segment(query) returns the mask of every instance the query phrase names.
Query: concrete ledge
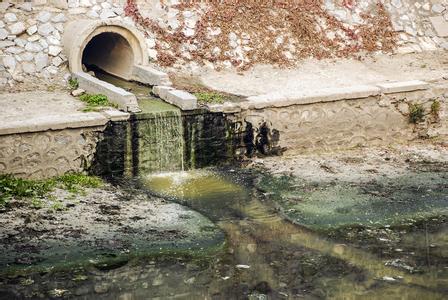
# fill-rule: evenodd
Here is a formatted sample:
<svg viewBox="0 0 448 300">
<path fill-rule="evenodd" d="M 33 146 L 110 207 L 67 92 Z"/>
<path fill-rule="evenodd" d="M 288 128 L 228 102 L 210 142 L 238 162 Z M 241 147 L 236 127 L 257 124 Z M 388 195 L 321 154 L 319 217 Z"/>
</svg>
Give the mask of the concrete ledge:
<svg viewBox="0 0 448 300">
<path fill-rule="evenodd" d="M 165 101 L 178 107 L 182 110 L 192 110 L 197 108 L 197 98 L 193 95 L 185 91 L 173 89 L 172 87 L 166 86 L 155 86 L 153 89 L 153 93 L 158 96 Z"/>
<path fill-rule="evenodd" d="M 427 83 L 422 81 L 416 80 L 411 81 L 397 82 L 384 83 L 376 85 L 381 89 L 381 92 L 385 94 L 396 93 L 413 91 L 429 89 L 430 85 Z"/>
<path fill-rule="evenodd" d="M 152 68 L 148 66 L 137 65 L 133 67 L 133 73 L 132 77 L 134 81 L 135 80 L 145 84 L 154 85 L 170 86 L 172 84 L 169 78 L 168 74 L 165 73 Z"/>
<path fill-rule="evenodd" d="M 78 72 L 73 74 L 77 79 L 79 83 L 79 87 L 85 90 L 86 92 L 94 94 L 102 94 L 108 97 L 111 102 L 117 104 L 120 108 L 124 109 L 129 112 L 141 112 L 135 95 L 124 90 L 111 84 L 100 80 L 86 73 L 82 72 Z"/>
<path fill-rule="evenodd" d="M 240 103 L 236 103 L 226 102 L 222 104 L 208 104 L 207 107 L 210 112 L 215 112 L 232 113 L 236 113 L 241 112 L 241 108 L 239 104 Z"/>
<path fill-rule="evenodd" d="M 168 94 L 168 91 L 174 90 L 175 89 L 169 86 L 154 86 L 152 90 L 152 93 L 159 97 L 163 99 L 166 99 Z"/>
<path fill-rule="evenodd" d="M 332 88 L 317 90 L 306 91 L 301 93 L 276 92 L 257 96 L 252 96 L 247 98 L 248 101 L 240 103 L 240 107 L 243 109 L 252 109 L 250 108 L 261 109 L 267 107 L 282 107 L 294 105 L 302 105 L 323 102 L 328 102 L 341 100 L 360 99 L 379 95 L 381 91 L 379 87 L 364 85 L 350 87 Z"/>
<path fill-rule="evenodd" d="M 0 131 L 0 135 L 15 134 L 19 133 L 36 132 L 51 130 L 58 130 L 71 128 L 95 127 L 104 125 L 110 120 L 100 113 L 94 112 L 85 113 L 81 112 L 79 113 L 64 115 L 54 115 L 35 117 L 27 120 L 23 120 L 1 124 Z"/>
<path fill-rule="evenodd" d="M 130 114 L 125 112 L 110 109 L 110 110 L 101 111 L 102 114 L 111 121 L 125 121 L 129 119 L 130 118 Z"/>
</svg>

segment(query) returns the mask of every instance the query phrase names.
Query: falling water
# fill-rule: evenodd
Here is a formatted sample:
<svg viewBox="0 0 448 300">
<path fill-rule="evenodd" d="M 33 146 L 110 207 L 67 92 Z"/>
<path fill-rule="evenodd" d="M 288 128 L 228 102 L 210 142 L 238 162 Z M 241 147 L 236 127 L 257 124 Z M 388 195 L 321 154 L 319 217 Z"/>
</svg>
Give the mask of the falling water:
<svg viewBox="0 0 448 300">
<path fill-rule="evenodd" d="M 180 110 L 172 109 L 174 110 L 151 113 L 153 117 L 138 120 L 137 124 L 138 138 L 138 167 L 139 173 L 149 173 L 167 171 L 178 171 L 184 169 L 183 159 L 184 155 L 184 144 L 182 120 Z"/>
<path fill-rule="evenodd" d="M 150 96 L 150 88 L 146 86 L 133 82 L 124 80 L 100 71 L 94 72 L 98 78 L 113 84 L 131 92 L 136 95 L 142 112 L 133 116 L 133 121 L 131 127 L 131 132 L 129 137 L 131 141 L 132 163 L 134 171 L 134 176 L 138 173 L 142 174 L 166 171 L 178 171 L 184 169 L 184 144 L 182 118 L 180 109 L 161 100 Z"/>
</svg>

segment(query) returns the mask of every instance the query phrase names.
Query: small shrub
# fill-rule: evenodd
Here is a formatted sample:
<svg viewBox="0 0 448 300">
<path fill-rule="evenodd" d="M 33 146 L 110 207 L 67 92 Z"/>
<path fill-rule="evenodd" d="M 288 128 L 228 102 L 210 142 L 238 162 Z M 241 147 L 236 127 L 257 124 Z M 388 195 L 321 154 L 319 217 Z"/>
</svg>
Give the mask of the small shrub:
<svg viewBox="0 0 448 300">
<path fill-rule="evenodd" d="M 415 124 L 420 122 L 424 120 L 424 109 L 422 105 L 423 104 L 410 104 L 409 107 L 409 122 Z"/>
<path fill-rule="evenodd" d="M 84 94 L 79 97 L 79 99 L 82 101 L 88 104 L 88 105 L 97 106 L 105 106 L 109 104 L 109 102 L 107 96 L 100 94 L 93 95 L 91 94 Z"/>
<path fill-rule="evenodd" d="M 54 211 L 61 211 L 65 210 L 65 207 L 61 201 L 56 201 L 51 205 L 51 209 Z"/>
<path fill-rule="evenodd" d="M 441 110 L 441 105 L 439 101 L 437 100 L 435 100 L 431 105 L 431 113 L 434 117 L 438 117 L 439 116 L 440 108 Z"/>
<path fill-rule="evenodd" d="M 69 78 L 68 82 L 70 89 L 74 90 L 78 88 L 79 87 L 79 83 L 77 79 L 75 78 Z"/>
<path fill-rule="evenodd" d="M 217 104 L 220 104 L 224 103 L 224 99 L 223 95 L 220 94 L 215 92 L 198 92 L 193 94 L 197 97 L 199 103 Z"/>
</svg>

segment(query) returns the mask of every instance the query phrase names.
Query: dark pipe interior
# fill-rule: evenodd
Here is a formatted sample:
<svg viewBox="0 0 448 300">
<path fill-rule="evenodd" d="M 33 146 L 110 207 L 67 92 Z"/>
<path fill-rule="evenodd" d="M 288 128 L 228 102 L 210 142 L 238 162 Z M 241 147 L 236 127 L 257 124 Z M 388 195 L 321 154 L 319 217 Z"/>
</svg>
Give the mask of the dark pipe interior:
<svg viewBox="0 0 448 300">
<path fill-rule="evenodd" d="M 93 37 L 86 46 L 83 52 L 82 62 L 85 67 L 94 66 L 101 69 L 110 74 L 126 79 L 130 79 L 132 72 L 134 57 L 132 49 L 128 41 L 122 36 L 116 33 L 106 32 Z"/>
</svg>

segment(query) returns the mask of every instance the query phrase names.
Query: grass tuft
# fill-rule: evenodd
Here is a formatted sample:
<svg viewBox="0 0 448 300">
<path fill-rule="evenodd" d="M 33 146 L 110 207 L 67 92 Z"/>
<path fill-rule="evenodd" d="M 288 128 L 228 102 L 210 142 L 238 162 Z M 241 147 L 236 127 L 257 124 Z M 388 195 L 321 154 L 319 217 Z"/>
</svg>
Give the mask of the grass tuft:
<svg viewBox="0 0 448 300">
<path fill-rule="evenodd" d="M 197 97 L 199 103 L 214 104 L 220 104 L 224 103 L 224 99 L 223 95 L 220 94 L 215 92 L 198 92 L 193 94 Z"/>
<path fill-rule="evenodd" d="M 100 94 L 83 94 L 78 98 L 82 101 L 86 103 L 86 107 L 83 110 L 84 112 L 95 111 L 99 110 L 103 107 L 110 107 L 119 108 L 116 104 L 109 102 L 107 96 Z"/>
<path fill-rule="evenodd" d="M 75 78 L 69 78 L 68 82 L 70 89 L 74 90 L 78 88 L 79 87 L 79 83 L 77 79 Z"/>
<path fill-rule="evenodd" d="M 27 198 L 31 199 L 30 203 L 32 207 L 39 208 L 43 207 L 43 203 L 41 199 L 56 188 L 60 188 L 75 194 L 84 192 L 84 188 L 96 188 L 101 186 L 103 182 L 100 178 L 77 173 L 67 174 L 57 177 L 45 180 L 30 180 L 18 178 L 11 175 L 0 175 L 0 207 L 6 206 L 13 197 L 18 199 Z M 54 208 L 58 210 L 59 206 Z"/>
<path fill-rule="evenodd" d="M 431 113 L 435 118 L 439 117 L 439 113 L 441 108 L 441 104 L 440 101 L 436 100 L 434 100 L 434 101 L 431 105 Z"/>
</svg>

